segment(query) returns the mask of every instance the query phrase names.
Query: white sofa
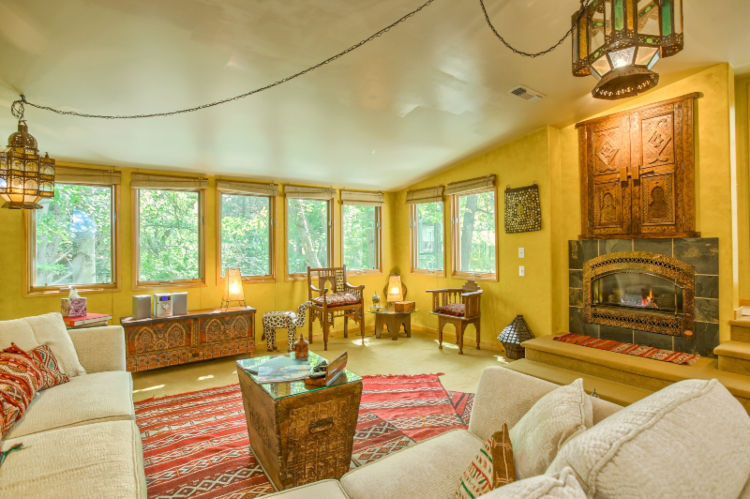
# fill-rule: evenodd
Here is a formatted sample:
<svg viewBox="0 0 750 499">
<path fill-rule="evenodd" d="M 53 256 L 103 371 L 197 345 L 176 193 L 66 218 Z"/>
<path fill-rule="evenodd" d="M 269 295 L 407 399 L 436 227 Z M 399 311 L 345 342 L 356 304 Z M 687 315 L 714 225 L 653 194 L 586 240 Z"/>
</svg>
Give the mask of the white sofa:
<svg viewBox="0 0 750 499">
<path fill-rule="evenodd" d="M 48 344 L 57 357 L 66 358 L 65 373 L 78 372 L 67 383 L 41 391 L 37 394 L 24 415 L 3 437 L 2 447 L 4 451 L 21 441 L 23 448 L 8 455 L 0 470 L 0 499 L 74 498 L 79 499 L 130 499 L 147 497 L 140 433 L 136 425 L 132 394 L 132 377 L 126 370 L 124 331 L 118 326 L 88 328 L 67 331 L 59 313 L 11 321 L 0 321 L 0 349 L 9 347 L 12 341 L 25 351 L 43 343 Z M 80 366 L 70 361 L 71 355 L 77 356 Z"/>
<path fill-rule="evenodd" d="M 486 439 L 506 422 L 512 428 L 541 397 L 558 387 L 554 384 L 500 367 L 485 369 L 481 376 L 468 430 L 454 430 L 430 439 L 345 474 L 340 481 L 327 480 L 272 494 L 270 499 L 454 499 L 461 475 Z M 739 404 L 724 388 L 714 381 L 712 393 L 718 398 L 704 400 L 700 408 L 689 401 L 681 406 L 678 421 L 685 425 L 696 424 L 695 433 L 699 446 L 692 449 L 693 455 L 671 455 L 671 465 L 655 451 L 652 459 L 660 463 L 649 470 L 640 470 L 660 481 L 663 488 L 676 479 L 683 480 L 666 494 L 662 491 L 651 494 L 638 485 L 638 490 L 628 490 L 628 485 L 639 484 L 639 479 L 622 459 L 628 449 L 620 448 L 611 465 L 598 475 L 597 490 L 584 483 L 593 473 L 572 481 L 576 489 L 533 497 L 601 497 L 718 498 L 719 494 L 695 493 L 696 487 L 684 478 L 692 474 L 699 483 L 705 483 L 704 476 L 718 477 L 712 486 L 728 490 L 731 498 L 750 499 L 750 455 L 737 456 L 737 451 L 750 453 L 744 446 L 750 441 L 750 419 Z M 595 426 L 565 444 L 563 450 L 577 441 L 586 443 L 582 436 L 606 425 L 596 425 L 621 410 L 620 406 L 594 398 L 593 403 Z M 483 499 L 528 497 L 529 487 L 514 487 L 520 494 L 503 494 L 504 487 L 484 495 Z M 642 437 L 650 444 L 661 445 L 662 453 L 670 451 L 670 442 L 661 441 L 662 433 L 657 433 L 653 438 L 643 432 Z M 661 475 L 670 466 L 692 466 L 695 462 L 702 463 L 701 467 L 687 468 L 686 473 L 672 473 L 668 479 Z M 626 485 L 610 487 L 610 492 L 600 483 L 612 475 L 612 469 Z M 626 426 L 638 417 L 632 417 L 633 411 L 622 411 L 623 419 L 615 417 L 608 422 Z M 645 426 L 673 423 L 662 412 Z M 733 439 L 738 441 L 733 450 L 726 442 Z M 587 453 L 577 471 L 586 466 L 585 458 L 594 453 Z M 644 459 L 634 465 L 636 469 L 649 461 Z M 722 448 L 710 448 L 715 435 L 716 444 Z M 633 431 L 625 439 L 637 440 Z M 701 410 L 701 417 L 690 412 Z M 642 405 L 641 415 L 649 408 Z M 686 493 L 685 487 L 694 487 Z M 704 384 L 713 382 L 695 381 Z"/>
</svg>

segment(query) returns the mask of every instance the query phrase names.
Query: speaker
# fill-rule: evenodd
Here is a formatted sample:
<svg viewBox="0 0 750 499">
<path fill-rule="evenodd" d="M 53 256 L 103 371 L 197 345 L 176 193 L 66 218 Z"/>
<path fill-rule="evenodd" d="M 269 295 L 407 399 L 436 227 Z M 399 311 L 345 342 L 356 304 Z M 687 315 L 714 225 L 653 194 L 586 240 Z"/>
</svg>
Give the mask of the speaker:
<svg viewBox="0 0 750 499">
<path fill-rule="evenodd" d="M 136 295 L 132 297 L 132 320 L 138 320 L 151 318 L 151 295 Z"/>
<path fill-rule="evenodd" d="M 176 316 L 177 315 L 188 315 L 188 292 L 180 292 L 178 293 L 172 293 L 172 314 Z"/>
</svg>

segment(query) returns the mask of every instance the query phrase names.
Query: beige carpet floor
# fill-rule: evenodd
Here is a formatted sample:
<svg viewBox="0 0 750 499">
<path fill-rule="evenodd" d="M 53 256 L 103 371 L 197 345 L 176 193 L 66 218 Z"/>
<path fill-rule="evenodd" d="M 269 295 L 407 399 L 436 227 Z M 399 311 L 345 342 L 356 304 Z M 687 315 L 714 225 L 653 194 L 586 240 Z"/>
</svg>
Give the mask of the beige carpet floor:
<svg viewBox="0 0 750 499">
<path fill-rule="evenodd" d="M 421 374 L 442 372 L 441 381 L 447 390 L 475 393 L 478 381 L 483 369 L 490 366 L 500 366 L 509 362 L 501 352 L 483 349 L 478 351 L 474 346 L 464 345 L 464 355 L 458 355 L 457 347 L 449 341 L 444 341 L 442 351 L 438 347 L 436 336 L 425 331 L 413 331 L 410 339 L 401 333 L 398 340 L 393 341 L 388 333 L 383 334 L 381 339 L 376 339 L 369 330 L 363 347 L 360 337 L 350 333 L 349 338 L 343 338 L 340 332 L 329 338 L 328 351 L 323 351 L 322 340 L 315 339 L 310 349 L 331 360 L 344 351 L 349 351 L 348 369 L 360 375 L 387 374 Z M 153 397 L 160 397 L 237 383 L 236 360 L 249 355 L 242 355 L 137 373 L 133 374 L 134 390 L 134 402 Z M 266 355 L 265 342 L 261 342 L 259 333 L 255 356 Z M 286 343 L 278 343 L 279 351 L 286 352 Z M 283 330 L 279 336 L 285 335 Z"/>
</svg>

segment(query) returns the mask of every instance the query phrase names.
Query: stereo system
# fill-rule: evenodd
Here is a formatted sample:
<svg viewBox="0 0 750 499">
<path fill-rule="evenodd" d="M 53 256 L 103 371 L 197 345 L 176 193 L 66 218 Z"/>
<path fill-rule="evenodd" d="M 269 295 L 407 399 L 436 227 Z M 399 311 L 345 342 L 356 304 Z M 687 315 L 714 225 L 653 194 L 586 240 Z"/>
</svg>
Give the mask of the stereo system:
<svg viewBox="0 0 750 499">
<path fill-rule="evenodd" d="M 171 317 L 172 315 L 172 293 L 154 293 L 153 311 L 153 315 L 158 318 Z"/>
<path fill-rule="evenodd" d="M 132 297 L 133 301 L 132 320 L 137 320 L 148 319 L 152 317 L 161 318 L 188 314 L 188 292 L 181 292 L 177 293 L 154 293 L 152 302 L 152 295 L 136 295 Z"/>
</svg>

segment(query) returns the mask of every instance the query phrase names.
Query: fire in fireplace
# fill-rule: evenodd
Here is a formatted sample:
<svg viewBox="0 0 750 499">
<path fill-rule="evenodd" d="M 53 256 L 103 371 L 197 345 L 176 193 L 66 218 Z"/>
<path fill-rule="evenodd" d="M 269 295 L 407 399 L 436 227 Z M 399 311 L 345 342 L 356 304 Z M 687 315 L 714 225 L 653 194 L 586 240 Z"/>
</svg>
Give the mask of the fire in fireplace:
<svg viewBox="0 0 750 499">
<path fill-rule="evenodd" d="M 617 272 L 597 277 L 593 284 L 593 305 L 642 309 L 646 309 L 671 313 L 683 313 L 683 288 L 671 282 L 660 277 L 645 273 L 635 272 Z"/>
</svg>

